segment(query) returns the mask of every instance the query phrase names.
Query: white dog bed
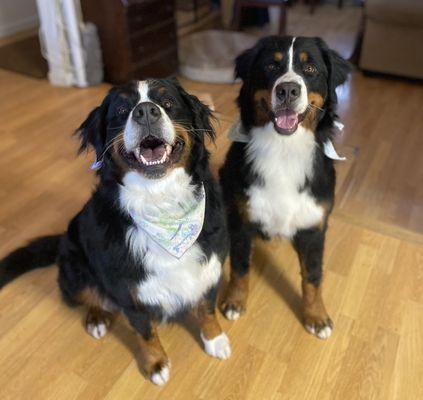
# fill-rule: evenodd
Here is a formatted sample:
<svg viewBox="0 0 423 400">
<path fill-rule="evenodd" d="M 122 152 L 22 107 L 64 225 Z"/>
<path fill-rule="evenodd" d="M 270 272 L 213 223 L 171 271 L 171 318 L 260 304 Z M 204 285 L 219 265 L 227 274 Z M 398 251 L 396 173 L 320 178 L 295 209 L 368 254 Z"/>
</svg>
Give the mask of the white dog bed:
<svg viewBox="0 0 423 400">
<path fill-rule="evenodd" d="M 179 44 L 180 73 L 191 80 L 214 83 L 230 83 L 234 82 L 234 60 L 242 51 L 254 45 L 257 40 L 256 36 L 251 35 L 239 32 L 212 30 L 208 30 L 192 34 L 182 39 Z"/>
</svg>

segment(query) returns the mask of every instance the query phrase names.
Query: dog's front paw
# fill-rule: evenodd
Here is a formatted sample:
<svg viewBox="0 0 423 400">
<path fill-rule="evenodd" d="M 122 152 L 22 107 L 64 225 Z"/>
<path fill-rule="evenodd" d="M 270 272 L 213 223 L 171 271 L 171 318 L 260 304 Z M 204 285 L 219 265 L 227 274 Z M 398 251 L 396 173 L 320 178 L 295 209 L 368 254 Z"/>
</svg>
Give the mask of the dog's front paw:
<svg viewBox="0 0 423 400">
<path fill-rule="evenodd" d="M 230 286 L 227 291 L 226 295 L 220 304 L 220 309 L 223 315 L 229 320 L 233 321 L 238 319 L 246 310 L 247 294 L 238 288 L 235 288 Z"/>
<path fill-rule="evenodd" d="M 221 359 L 228 359 L 231 354 L 231 349 L 229 339 L 226 334 L 222 332 L 221 334 L 212 339 L 207 339 L 201 334 L 202 339 L 206 353 L 213 357 Z"/>
<path fill-rule="evenodd" d="M 233 321 L 239 319 L 240 316 L 245 312 L 245 308 L 244 305 L 239 302 L 227 302 L 225 301 L 221 303 L 220 308 L 222 313 L 228 320 L 232 320 Z"/>
<path fill-rule="evenodd" d="M 324 319 L 311 318 L 307 318 L 304 325 L 306 330 L 313 335 L 320 339 L 327 339 L 331 336 L 333 329 L 333 322 L 329 317 Z"/>
<path fill-rule="evenodd" d="M 248 274 L 246 274 L 242 277 L 231 277 L 227 287 L 226 292 L 220 304 L 220 309 L 223 314 L 227 319 L 232 320 L 237 320 L 246 310 L 246 306 L 248 294 Z"/>
<path fill-rule="evenodd" d="M 154 366 L 153 371 L 150 375 L 150 380 L 155 384 L 159 386 L 161 386 L 165 385 L 168 381 L 170 377 L 170 364 L 169 362 L 163 363 L 159 362 Z"/>
</svg>

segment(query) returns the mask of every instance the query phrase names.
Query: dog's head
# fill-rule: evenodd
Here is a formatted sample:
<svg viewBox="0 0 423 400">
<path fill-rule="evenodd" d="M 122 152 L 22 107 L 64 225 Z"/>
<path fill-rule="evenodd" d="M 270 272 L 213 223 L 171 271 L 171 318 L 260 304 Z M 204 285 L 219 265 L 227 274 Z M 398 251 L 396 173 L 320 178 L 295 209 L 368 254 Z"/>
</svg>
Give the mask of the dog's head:
<svg viewBox="0 0 423 400">
<path fill-rule="evenodd" d="M 244 126 L 248 129 L 254 126 L 261 126 L 273 121 L 275 130 L 281 135 L 290 135 L 295 133 L 300 123 L 313 131 L 326 113 L 333 113 L 337 100 L 335 88 L 346 81 L 350 68 L 349 64 L 334 51 L 328 48 L 324 41 L 319 38 L 293 37 L 284 37 L 272 36 L 261 39 L 253 48 L 247 50 L 237 57 L 235 72 L 243 81 L 238 103 L 241 109 L 241 116 Z"/>
<path fill-rule="evenodd" d="M 90 145 L 94 147 L 98 160 L 121 171 L 135 170 L 152 180 L 163 177 L 174 168 L 182 167 L 189 171 L 195 163 L 207 156 L 204 141 L 204 135 L 214 138 L 214 131 L 210 121 L 212 115 L 210 109 L 183 89 L 176 80 L 160 80 L 133 81 L 125 85 L 112 88 L 107 95 L 100 106 L 93 110 L 77 131 L 81 139 L 81 152 Z"/>
</svg>

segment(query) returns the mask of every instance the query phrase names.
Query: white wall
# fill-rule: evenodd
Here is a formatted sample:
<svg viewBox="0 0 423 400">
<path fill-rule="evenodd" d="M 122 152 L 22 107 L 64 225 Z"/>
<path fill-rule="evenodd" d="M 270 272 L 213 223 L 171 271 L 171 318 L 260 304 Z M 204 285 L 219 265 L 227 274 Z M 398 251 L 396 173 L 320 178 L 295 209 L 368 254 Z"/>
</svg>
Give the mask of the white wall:
<svg viewBox="0 0 423 400">
<path fill-rule="evenodd" d="M 8 36 L 21 31 L 32 28 L 38 25 L 38 20 L 36 4 L 36 0 L 0 0 L 0 37 Z"/>
</svg>

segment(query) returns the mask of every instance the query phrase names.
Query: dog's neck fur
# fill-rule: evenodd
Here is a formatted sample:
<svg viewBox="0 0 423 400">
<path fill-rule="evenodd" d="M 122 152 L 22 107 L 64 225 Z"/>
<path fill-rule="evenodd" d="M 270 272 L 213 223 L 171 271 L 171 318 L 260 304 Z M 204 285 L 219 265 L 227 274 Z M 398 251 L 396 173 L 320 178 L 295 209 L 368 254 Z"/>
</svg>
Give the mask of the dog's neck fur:
<svg viewBox="0 0 423 400">
<path fill-rule="evenodd" d="M 300 125 L 295 133 L 289 136 L 283 136 L 277 133 L 274 128 L 273 123 L 269 122 L 265 126 L 252 128 L 250 131 L 250 140 L 247 147 L 247 160 L 252 163 L 252 168 L 256 173 L 264 178 L 267 176 L 286 176 L 290 184 L 301 187 L 303 185 L 306 178 L 312 178 L 313 168 L 314 153 L 316 149 L 316 144 L 313 132 Z"/>
<path fill-rule="evenodd" d="M 258 223 L 266 234 L 292 238 L 299 229 L 306 229 L 319 223 L 323 215 L 323 210 L 317 203 L 306 186 L 306 182 L 313 179 L 313 166 L 317 145 L 314 134 L 300 125 L 295 133 L 289 136 L 282 136 L 275 131 L 272 121 L 263 127 L 250 129 L 250 140 L 247 146 L 246 155 L 253 171 L 260 177 L 259 181 L 248 188 L 247 193 L 249 200 L 249 212 L 251 221 Z"/>
<path fill-rule="evenodd" d="M 120 190 L 120 202 L 122 206 L 142 214 L 146 207 L 157 207 L 159 204 L 161 209 L 170 210 L 174 207 L 178 207 L 178 204 L 183 204 L 192 201 L 195 194 L 195 185 L 192 184 L 192 179 L 183 168 L 176 168 L 165 177 L 160 179 L 149 179 L 135 171 L 131 171 L 125 174 L 122 180 L 122 184 Z"/>
</svg>

